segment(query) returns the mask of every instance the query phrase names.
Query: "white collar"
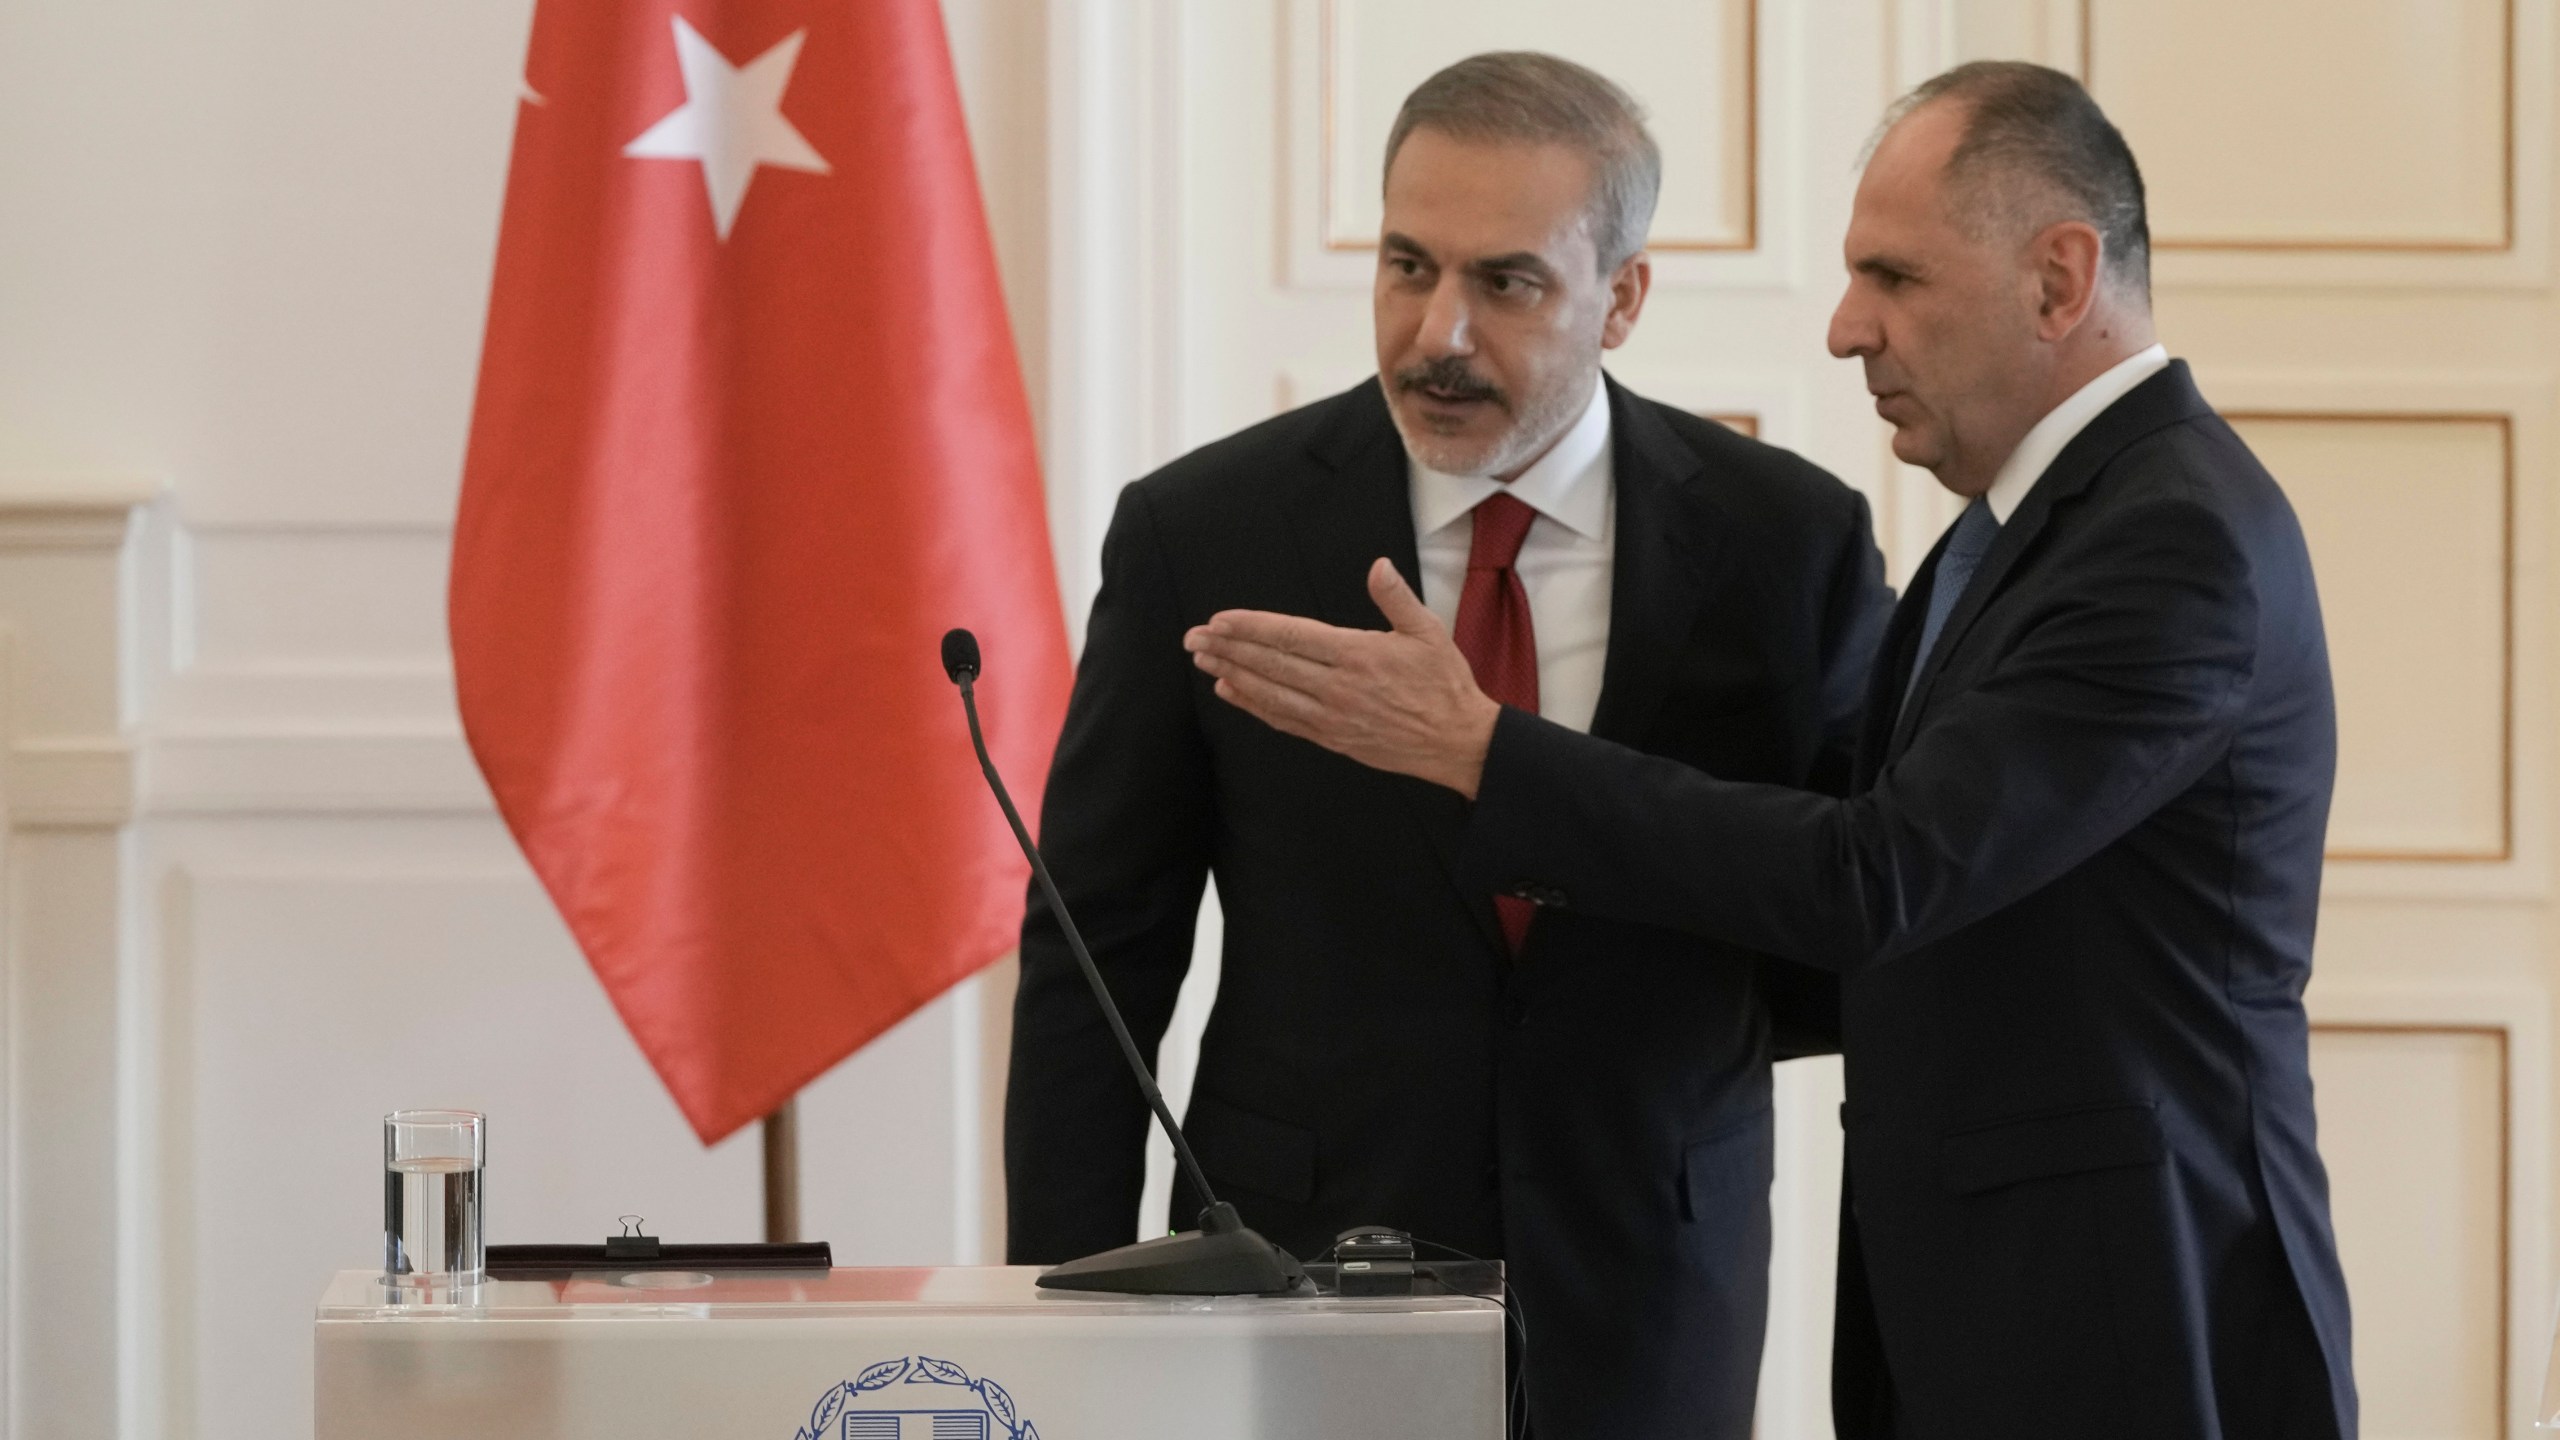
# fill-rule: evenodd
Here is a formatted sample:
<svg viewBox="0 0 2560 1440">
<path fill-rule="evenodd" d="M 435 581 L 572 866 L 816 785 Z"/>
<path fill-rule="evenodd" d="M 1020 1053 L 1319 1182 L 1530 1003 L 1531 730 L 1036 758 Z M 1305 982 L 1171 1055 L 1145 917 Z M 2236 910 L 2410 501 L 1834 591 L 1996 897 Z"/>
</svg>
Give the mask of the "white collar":
<svg viewBox="0 0 2560 1440">
<path fill-rule="evenodd" d="M 1610 496 L 1612 420 L 1604 378 L 1595 378 L 1593 394 L 1582 415 L 1543 455 L 1507 485 L 1488 476 L 1449 475 L 1431 469 L 1408 455 L 1417 536 L 1429 535 L 1471 512 L 1476 505 L 1493 494 L 1505 492 L 1578 535 L 1594 541 L 1607 539 Z"/>
<path fill-rule="evenodd" d="M 2109 368 L 2052 409 L 2029 430 L 1999 470 L 1985 497 L 1995 520 L 2005 524 L 2051 464 L 2077 435 L 2091 422 L 2123 396 L 2169 364 L 2165 347 L 2156 343 Z"/>
</svg>

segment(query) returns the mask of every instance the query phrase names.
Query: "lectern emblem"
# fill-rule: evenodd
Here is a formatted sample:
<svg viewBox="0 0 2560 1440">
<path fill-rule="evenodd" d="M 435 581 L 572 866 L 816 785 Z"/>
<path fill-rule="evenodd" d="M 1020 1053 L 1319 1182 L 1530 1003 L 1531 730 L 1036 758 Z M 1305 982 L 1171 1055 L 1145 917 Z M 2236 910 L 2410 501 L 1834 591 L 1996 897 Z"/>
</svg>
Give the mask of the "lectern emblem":
<svg viewBox="0 0 2560 1440">
<path fill-rule="evenodd" d="M 793 1440 L 1040 1440 L 1036 1427 L 1020 1418 L 1011 1395 L 993 1380 L 972 1378 L 962 1367 L 945 1360 L 918 1355 L 872 1365 L 824 1393 Z"/>
</svg>

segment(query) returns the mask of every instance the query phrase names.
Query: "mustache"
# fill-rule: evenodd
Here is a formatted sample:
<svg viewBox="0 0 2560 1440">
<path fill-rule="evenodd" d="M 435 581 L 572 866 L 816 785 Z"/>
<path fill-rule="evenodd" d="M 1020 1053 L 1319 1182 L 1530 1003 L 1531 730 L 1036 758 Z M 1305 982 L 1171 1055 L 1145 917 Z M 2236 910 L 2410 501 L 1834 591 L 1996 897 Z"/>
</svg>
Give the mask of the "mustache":
<svg viewBox="0 0 2560 1440">
<path fill-rule="evenodd" d="M 1428 389 L 1462 400 L 1488 400 L 1507 411 L 1511 408 L 1509 398 L 1501 388 L 1475 374 L 1460 357 L 1444 356 L 1424 363 L 1397 371 L 1393 377 L 1399 392 Z"/>
</svg>

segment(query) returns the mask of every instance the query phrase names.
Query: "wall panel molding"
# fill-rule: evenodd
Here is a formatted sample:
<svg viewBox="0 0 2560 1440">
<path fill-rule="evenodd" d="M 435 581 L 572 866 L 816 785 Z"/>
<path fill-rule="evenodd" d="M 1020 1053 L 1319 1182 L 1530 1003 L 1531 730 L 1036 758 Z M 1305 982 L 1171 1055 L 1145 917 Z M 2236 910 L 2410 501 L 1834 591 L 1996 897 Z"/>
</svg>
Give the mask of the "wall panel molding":
<svg viewBox="0 0 2560 1440">
<path fill-rule="evenodd" d="M 422 726 L 413 730 L 309 729 L 298 733 L 276 728 L 226 733 L 207 731 L 163 732 L 150 743 L 138 790 L 141 809 L 155 816 L 459 815 L 492 813 L 493 802 L 458 727 Z"/>
<path fill-rule="evenodd" d="M 135 511 L 165 494 L 166 482 L 155 476 L 123 472 L 67 473 L 0 472 L 0 550 L 113 549 L 122 545 L 132 529 Z"/>
<path fill-rule="evenodd" d="M 2516 1093 L 2511 1032 L 2504 1023 L 2434 1023 L 2397 1021 L 2393 1022 L 2323 1022 L 2311 1026 L 2315 1064 L 2324 1038 L 2341 1041 L 2403 1041 L 2419 1047 L 2430 1041 L 2481 1042 L 2492 1050 L 2497 1075 L 2494 1251 L 2493 1347 L 2483 1367 L 2488 1373 L 2485 1394 L 2476 1398 L 2480 1408 L 2493 1417 L 2506 1417 L 2512 1409 L 2511 1363 L 2515 1283 L 2514 1110 Z M 2359 1365 L 2359 1378 L 2368 1407 L 2390 1404 L 2396 1397 L 2375 1390 L 2389 1386 L 2395 1377 L 2369 1374 Z M 2399 1317 L 2358 1315 L 2363 1325 L 2390 1324 Z M 2462 1427 L 2449 1422 L 2455 1417 L 2433 1417 L 2449 1434 Z M 2461 1115 L 2442 1117 L 2443 1126 L 2458 1125 Z"/>
<path fill-rule="evenodd" d="M 145 723 L 135 738 L 130 789 L 136 806 L 154 816 L 232 816 L 486 814 L 491 803 L 462 737 L 443 632 L 442 590 L 451 526 L 410 520 L 290 522 L 197 518 L 162 504 L 147 511 L 138 536 L 132 666 Z"/>
<path fill-rule="evenodd" d="M 172 569 L 171 666 L 178 674 L 286 671 L 376 673 L 393 664 L 415 670 L 443 668 L 448 662 L 444 602 L 452 539 L 450 527 L 213 525 L 179 520 L 169 535 L 168 562 Z"/>
<path fill-rule="evenodd" d="M 13 827 L 51 829 L 73 828 L 116 829 L 131 819 L 135 809 L 135 756 L 132 744 L 121 736 L 30 738 L 9 746 L 6 777 L 0 788 L 6 797 L 9 822 Z"/>
<path fill-rule="evenodd" d="M 2159 153 L 2144 156 L 2153 192 L 2156 250 L 2308 252 L 2335 251 L 2414 255 L 2506 252 L 2514 247 L 2516 226 L 2516 0 L 2471 0 L 2492 23 L 2497 42 L 2486 63 L 2494 74 L 2442 76 L 2443 87 L 2464 104 L 2483 78 L 2495 93 L 2489 127 L 2496 197 L 2474 225 L 2444 224 L 2399 235 L 2357 230 L 2362 221 L 2291 235 L 2269 226 L 2258 233 L 2180 230 L 2174 216 L 2181 176 L 2172 168 L 2164 175 Z M 2140 19 L 2168 28 L 2194 16 L 2192 11 L 2169 12 L 2156 0 L 2100 6 L 2100 0 L 2079 0 L 2078 73 L 2112 112 L 2124 108 L 2124 97 L 2111 93 L 2105 39 L 2112 25 Z M 2329 67 L 2286 66 L 2301 55 L 2300 31 L 2253 24 L 2258 12 L 2219 6 L 2220 13 L 2260 33 L 2180 34 L 2182 53 L 2249 52 L 2249 42 L 2278 44 L 2252 68 L 2265 75 L 2317 76 Z M 2349 187 L 2403 211 L 2412 207 L 2368 151 L 2353 158 L 2360 184 Z M 2333 105 L 2286 106 L 2307 129 L 2285 146 L 2299 167 L 2318 167 L 2319 151 L 2310 142 Z M 2418 34 L 2374 34 L 2376 46 L 2396 37 L 2387 64 L 2406 73 L 2423 57 Z M 2410 15 L 2458 19 L 2454 0 L 2391 0 Z M 2193 111 L 2199 94 L 2214 94 L 2219 86 L 2198 87 L 2191 73 L 2170 105 Z M 2257 126 L 2216 126 L 2223 158 Z M 2432 177 L 2458 171 L 2464 156 L 2440 155 L 2422 166 Z M 2165 225 L 2158 218 L 2160 191 L 2169 189 L 2173 219 Z M 2371 86 L 2356 86 L 2357 97 L 2368 110 L 2380 103 Z M 2270 182 L 2264 166 L 2248 164 L 2262 196 Z M 2359 33 L 2361 26 L 2333 26 L 2332 36 Z M 2342 155 L 2332 162 L 2343 170 L 2351 163 Z M 2139 113 L 2128 128 L 2139 129 Z"/>
<path fill-rule="evenodd" d="M 453 681 L 443 616 L 452 527 L 399 521 L 319 524 L 203 520 L 166 508 L 145 527 L 140 652 L 149 712 L 162 729 L 278 727 L 285 731 L 453 723 Z"/>
<path fill-rule="evenodd" d="M 2361 757 L 2367 765 L 2398 774 L 2435 764 L 2444 783 L 2428 788 L 2439 793 L 2460 788 L 2452 767 L 2479 763 L 2491 767 L 2494 817 L 2468 839 L 2395 839 L 2391 818 L 2332 811 L 2332 861 L 2494 863 L 2512 858 L 2515 832 L 2515 751 L 2516 468 L 2514 416 L 2504 412 L 2260 408 L 2227 410 L 2224 415 L 2246 438 L 2257 429 L 2259 445 L 2283 431 L 2311 440 L 2321 431 L 2384 434 L 2443 426 L 2449 442 L 2459 443 L 2458 430 L 2496 437 L 2495 531 L 2475 538 L 2491 549 L 2495 631 L 2487 640 L 2496 674 L 2494 694 L 2476 697 L 2495 711 L 2485 722 L 2492 755 L 2476 758 L 2443 741 L 2466 733 L 2462 716 L 2446 712 L 2432 716 L 2423 736 L 2405 737 L 2421 751 L 2384 758 L 2368 750 Z M 2470 626 L 2446 625 L 2413 652 L 2405 645 L 2386 661 L 2361 659 L 2383 642 L 2339 626 L 2340 601 L 2387 589 L 2393 608 L 2405 608 L 2418 593 L 2444 593 L 2475 577 L 2465 573 L 2416 575 L 2395 566 L 2390 574 L 2348 574 L 2333 553 L 2324 565 L 2316 547 L 2319 526 L 2310 520 L 2325 607 L 2331 612 L 2330 653 L 2334 669 L 2345 659 L 2341 700 L 2341 775 L 2351 806 L 2365 795 L 2356 772 L 2358 703 L 2371 708 L 2386 687 L 2400 704 L 2446 696 L 2406 682 L 2429 656 L 2451 656 L 2454 637 L 2467 636 Z M 2450 475 L 2436 471 L 2403 498 L 2429 520 L 2457 509 L 2445 490 Z M 2319 478 L 2286 474 L 2280 455 L 2271 462 L 2298 509 L 2319 513 Z M 2376 526 L 2352 526 L 2358 533 L 2405 537 L 2420 533 L 2422 525 Z"/>
<path fill-rule="evenodd" d="M 2552 646 L 2560 631 L 2554 611 L 2551 489 L 2543 481 L 2560 461 L 2560 427 L 2554 424 L 2560 377 L 2544 370 L 2310 369 L 2225 368 L 2199 362 L 2198 383 L 2228 416 L 2374 416 L 2504 429 L 2505 462 L 2494 512 L 2476 474 L 2441 495 L 2443 503 L 2462 502 L 2467 519 L 2437 521 L 2427 508 L 2449 479 L 2432 473 L 2409 475 L 2409 506 L 2432 536 L 2448 523 L 2483 540 L 2478 572 L 2454 576 L 2476 610 L 2490 583 L 2499 588 L 2497 614 L 2482 614 L 2481 628 L 2503 627 L 2504 641 L 2486 633 L 2454 637 L 2482 664 L 2496 652 L 2504 701 L 2494 729 L 2475 725 L 2462 736 L 2441 738 L 2421 766 L 2453 770 L 2502 797 L 2497 814 L 2470 807 L 2473 834 L 2429 833 L 2420 844 L 2333 829 L 2338 862 L 2328 868 L 2324 889 L 2331 899 L 2540 902 L 2553 894 L 2555 762 Z M 2315 554 L 2315 568 L 2329 609 L 2333 665 L 2353 641 L 2342 634 L 2344 585 Z M 2397 582 L 2430 615 L 2446 601 L 2425 589 L 2445 561 Z M 2275 476 L 2302 509 L 2301 478 L 2273 464 Z M 2444 703 L 2440 697 L 2407 696 L 2412 711 Z M 2443 657 L 2425 656 L 2418 672 L 2440 671 Z M 2476 682 L 2463 714 L 2486 699 Z M 2393 596 L 2368 594 L 2367 601 L 2390 607 Z M 2505 532 L 2496 542 L 2485 539 L 2491 523 Z"/>
<path fill-rule="evenodd" d="M 2425 1041 L 2476 1040 L 2495 1046 L 2499 1093 L 2494 1124 L 2498 1147 L 2496 1250 L 2498 1265 L 2495 1328 L 2498 1361 L 2479 1406 L 2517 1434 L 2531 1426 L 2530 1405 L 2539 1392 L 2548 1320 L 2546 1281 L 2550 1256 L 2550 1022 L 2546 999 L 2538 990 L 2524 986 L 2369 983 L 2328 984 L 2316 980 L 2307 998 L 2315 1044 L 2321 1038 Z M 2351 1142 L 2354 1119 L 2325 1101 L 2320 1111 L 2324 1154 Z M 2368 1429 L 2385 1418 L 2368 1413 Z M 2438 1421 L 2433 1433 L 2455 1433 Z"/>
<path fill-rule="evenodd" d="M 1736 93 L 1727 112 L 1738 133 L 1726 142 L 1729 162 L 1740 170 L 1736 199 L 1739 214 L 1722 226 L 1686 233 L 1657 226 L 1648 248 L 1663 254 L 1749 251 L 1758 247 L 1760 173 L 1757 134 L 1759 128 L 1760 0 L 1697 0 L 1724 10 L 1727 34 L 1740 42 L 1726 58 L 1720 85 Z M 1352 221 L 1359 208 L 1350 204 L 1344 188 L 1356 175 L 1374 174 L 1375 150 L 1356 152 L 1364 158 L 1358 170 L 1344 151 L 1353 134 L 1346 72 L 1354 68 L 1343 46 L 1350 18 L 1345 12 L 1361 0 L 1312 0 L 1318 11 L 1318 129 L 1322 177 L 1317 193 L 1316 228 L 1326 250 L 1368 253 L 1377 248 L 1374 230 Z M 1453 49 L 1450 60 L 1482 46 L 1470 40 Z M 1665 137 L 1657 119 L 1656 140 L 1677 143 L 1678 137 Z M 1410 8 L 1415 0 L 1398 0 Z"/>
<path fill-rule="evenodd" d="M 2241 287 L 2269 291 L 2325 287 L 2515 288 L 2544 286 L 2552 275 L 2555 48 L 2560 42 L 2549 0 L 2481 0 L 2504 62 L 2483 64 L 2495 103 L 2479 128 L 2488 153 L 2474 151 L 2474 164 L 2500 192 L 2465 221 L 2438 223 L 2433 232 L 2355 233 L 2356 227 L 2189 227 L 2178 219 L 2180 146 L 2164 147 L 2143 133 L 2144 108 L 2118 93 L 2126 63 L 2110 49 L 2109 29 L 2128 18 L 2157 25 L 2177 24 L 2185 11 L 2146 0 L 1893 0 L 1887 87 L 1896 93 L 1958 62 L 1995 58 L 2026 59 L 2079 73 L 2127 129 L 2153 189 L 2154 279 L 2161 286 Z M 2312 63 L 2312 34 L 2365 35 L 2376 26 L 2352 16 L 2332 16 L 2279 31 L 2266 6 L 2210 6 L 2215 25 L 2262 28 L 2263 74 L 2317 83 L 2324 73 Z M 2197 87 L 2220 83 L 2178 64 L 2162 87 L 2164 113 L 2181 118 L 2194 113 Z M 2440 0 L 2405 0 L 2383 20 L 2422 33 L 2458 14 Z M 2336 177 L 2328 203 L 2386 198 L 2357 171 Z M 2399 173 L 2420 188 L 2444 183 L 2447 166 L 2414 162 Z M 2391 46 L 2386 67 L 2429 36 L 2378 36 L 2375 46 Z M 2296 106 L 2313 117 L 2364 101 L 2358 89 L 2350 100 Z M 2467 75 L 2442 102 L 2461 105 L 2478 89 Z M 2245 138 L 2266 126 L 2234 123 L 2216 133 Z M 2201 139 L 2204 152 L 2220 157 L 2232 146 Z M 2357 156 L 2341 164 L 2371 166 L 2371 157 Z M 2165 223 L 2160 212 L 2164 189 L 2171 209 Z M 2207 56 L 2239 48 L 2228 41 Z"/>
<path fill-rule="evenodd" d="M 1682 19 L 1710 10 L 1729 39 L 1722 89 L 1728 100 L 1724 159 L 1715 167 L 1683 165 L 1680 152 L 1696 118 L 1664 120 L 1700 88 L 1693 75 L 1658 81 L 1646 95 L 1645 62 L 1661 51 L 1635 51 L 1635 64 L 1572 42 L 1591 29 L 1528 4 L 1449 7 L 1428 66 L 1409 77 L 1417 83 L 1431 69 L 1483 49 L 1524 46 L 1566 53 L 1628 83 L 1652 112 L 1652 129 L 1666 150 L 1665 213 L 1658 212 L 1651 242 L 1657 286 L 1784 289 L 1802 282 L 1797 148 L 1802 140 L 1802 7 L 1755 0 L 1680 0 Z M 1283 279 L 1320 290 L 1369 286 L 1374 270 L 1374 188 L 1386 131 L 1381 117 L 1374 138 L 1366 133 L 1347 73 L 1357 73 L 1350 33 L 1363 3 L 1407 17 L 1419 8 L 1412 0 L 1278 0 L 1283 29 L 1277 116 Z M 1722 176 L 1732 192 L 1720 219 L 1685 216 L 1701 170 Z"/>
<path fill-rule="evenodd" d="M 118 1272 L 122 1133 L 116 1123 L 122 1055 L 116 1042 L 125 953 L 119 856 L 133 811 L 124 645 L 137 513 L 161 491 L 157 481 L 128 475 L 0 475 L 0 817 L 5 819 L 6 863 L 0 872 L 0 1426 L 12 1433 L 109 1434 L 117 1419 L 123 1318 L 101 1278 Z"/>
</svg>

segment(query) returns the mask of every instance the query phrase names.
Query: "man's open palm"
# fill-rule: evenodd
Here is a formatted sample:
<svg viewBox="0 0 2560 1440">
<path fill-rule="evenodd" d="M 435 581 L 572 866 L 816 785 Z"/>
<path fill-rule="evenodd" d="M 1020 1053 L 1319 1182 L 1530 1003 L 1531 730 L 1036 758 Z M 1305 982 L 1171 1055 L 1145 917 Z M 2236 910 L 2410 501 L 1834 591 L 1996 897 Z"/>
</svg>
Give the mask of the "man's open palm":
<svg viewBox="0 0 2560 1440">
<path fill-rule="evenodd" d="M 1186 634 L 1185 643 L 1200 669 L 1215 678 L 1217 695 L 1285 733 L 1306 739 L 1371 767 L 1419 777 L 1473 798 L 1501 707 L 1481 691 L 1450 633 L 1383 557 L 1370 568 L 1367 590 L 1393 628 L 1386 632 L 1339 628 L 1304 618 L 1253 611 L 1222 611 Z"/>
</svg>

